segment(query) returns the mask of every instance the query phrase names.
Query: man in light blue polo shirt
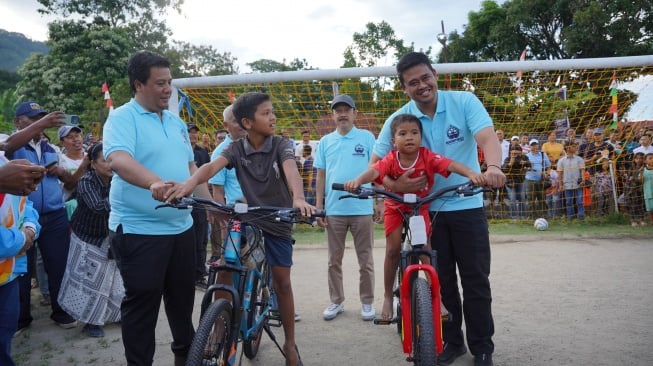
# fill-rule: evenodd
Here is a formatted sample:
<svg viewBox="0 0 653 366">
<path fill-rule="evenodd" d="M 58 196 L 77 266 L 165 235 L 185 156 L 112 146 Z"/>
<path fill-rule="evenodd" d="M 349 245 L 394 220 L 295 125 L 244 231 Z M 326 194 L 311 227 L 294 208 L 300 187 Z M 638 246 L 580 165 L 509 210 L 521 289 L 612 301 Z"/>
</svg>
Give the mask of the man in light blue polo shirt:
<svg viewBox="0 0 653 366">
<path fill-rule="evenodd" d="M 216 202 L 232 204 L 243 195 L 240 185 L 237 178 L 235 169 L 222 169 L 214 176 L 207 181 L 212 185 L 212 197 Z M 247 132 L 241 128 L 232 112 L 232 105 L 230 105 L 223 110 L 223 119 L 225 128 L 228 132 L 223 142 L 218 145 L 211 155 L 211 162 L 220 156 L 223 149 L 233 141 L 237 140 L 247 135 Z M 213 214 L 211 218 L 212 231 L 211 238 L 212 254 L 209 262 L 217 261 L 221 255 L 221 244 L 226 234 L 226 219 L 218 214 Z"/>
<path fill-rule="evenodd" d="M 342 94 L 335 97 L 331 103 L 332 117 L 336 125 L 335 131 L 322 137 L 318 145 L 313 166 L 317 169 L 316 198 L 316 208 L 322 209 L 326 208 L 327 218 L 318 218 L 318 224 L 326 228 L 329 254 L 328 263 L 328 284 L 331 304 L 323 311 L 324 320 L 331 320 L 344 311 L 344 304 L 345 297 L 343 285 L 342 260 L 344 255 L 347 230 L 352 234 L 360 268 L 359 295 L 362 306 L 361 313 L 363 320 L 374 320 L 375 312 L 373 307 L 374 295 L 373 232 L 373 200 L 339 200 L 339 197 L 348 193 L 331 189 L 332 183 L 343 183 L 354 178 L 367 169 L 374 144 L 374 135 L 367 130 L 359 129 L 354 126 L 356 110 L 352 97 Z"/>
<path fill-rule="evenodd" d="M 167 109 L 171 91 L 170 61 L 150 51 L 139 51 L 130 57 L 127 68 L 133 99 L 110 114 L 104 127 L 104 155 L 114 172 L 109 199 L 111 206 L 109 225 L 112 252 L 124 281 L 125 295 L 121 308 L 122 335 L 127 363 L 131 365 L 152 365 L 155 347 L 155 330 L 162 296 L 165 300 L 165 308 L 173 339 L 171 347 L 175 357 L 174 365 L 184 365 L 193 337 L 192 313 L 194 302 L 195 260 L 194 233 L 190 211 L 171 208 L 156 209 L 170 185 L 170 181 L 185 181 L 196 168 L 186 124 Z M 205 186 L 202 195 L 209 196 Z"/>
<path fill-rule="evenodd" d="M 437 250 L 438 269 L 443 304 L 453 314 L 453 321 L 443 324 L 444 351 L 438 358 L 438 365 L 449 365 L 466 352 L 462 329 L 463 309 L 459 293 L 456 267 L 461 274 L 464 300 L 464 317 L 467 333 L 467 343 L 474 358 L 474 366 L 492 365 L 494 325 L 491 310 L 492 301 L 489 278 L 490 268 L 490 248 L 488 226 L 481 195 L 469 197 L 454 196 L 434 201 L 429 210 L 439 213 L 434 218 L 430 240 L 433 249 Z M 391 149 L 390 124 L 396 114 L 405 113 L 413 114 L 419 118 L 423 127 L 422 144 L 433 151 L 456 160 L 480 173 L 476 144 L 482 149 L 488 166 L 485 176 L 490 187 L 499 188 L 505 184 L 505 176 L 501 169 L 501 149 L 490 117 L 478 98 L 471 93 L 458 91 L 437 91 L 437 76 L 427 56 L 422 53 L 412 52 L 403 56 L 396 65 L 401 88 L 412 99 L 387 119 L 379 135 L 371 162 L 375 162 L 386 155 Z M 393 191 L 414 192 L 426 186 L 426 177 L 409 179 L 412 169 L 395 181 L 385 177 L 384 184 Z M 453 174 L 446 178 L 437 176 L 433 191 L 446 186 L 464 183 L 466 178 Z"/>
</svg>

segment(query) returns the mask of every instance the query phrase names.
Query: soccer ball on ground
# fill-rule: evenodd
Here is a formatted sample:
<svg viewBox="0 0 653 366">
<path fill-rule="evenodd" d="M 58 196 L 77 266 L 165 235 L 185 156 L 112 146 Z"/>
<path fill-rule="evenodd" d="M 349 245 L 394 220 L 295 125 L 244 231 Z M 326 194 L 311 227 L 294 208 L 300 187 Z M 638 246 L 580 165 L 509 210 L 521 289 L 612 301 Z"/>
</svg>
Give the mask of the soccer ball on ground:
<svg viewBox="0 0 653 366">
<path fill-rule="evenodd" d="M 539 231 L 543 231 L 548 229 L 548 221 L 544 218 L 539 218 L 534 221 L 534 228 Z"/>
</svg>

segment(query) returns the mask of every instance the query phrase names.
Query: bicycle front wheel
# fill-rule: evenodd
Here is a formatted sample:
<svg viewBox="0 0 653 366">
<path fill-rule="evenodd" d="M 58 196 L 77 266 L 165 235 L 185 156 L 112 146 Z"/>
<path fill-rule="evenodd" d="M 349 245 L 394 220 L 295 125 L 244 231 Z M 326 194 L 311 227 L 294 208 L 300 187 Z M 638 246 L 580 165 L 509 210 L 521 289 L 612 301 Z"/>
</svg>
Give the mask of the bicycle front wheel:
<svg viewBox="0 0 653 366">
<path fill-rule="evenodd" d="M 437 356 L 435 348 L 435 339 L 433 313 L 433 306 L 439 306 L 439 304 L 432 304 L 431 291 L 430 287 L 424 278 L 416 278 L 413 283 L 412 291 L 413 317 L 413 357 L 415 365 L 436 365 L 437 361 Z"/>
<path fill-rule="evenodd" d="M 227 344 L 230 337 L 230 329 L 232 321 L 232 306 L 230 302 L 225 299 L 219 299 L 210 304 L 202 317 L 190 348 L 187 358 L 186 366 L 215 366 L 222 365 L 229 356 L 231 346 Z"/>
<path fill-rule="evenodd" d="M 243 352 L 248 359 L 253 359 L 258 352 L 263 332 L 263 328 L 267 321 L 267 316 L 261 320 L 261 324 L 257 324 L 256 320 L 268 307 L 270 299 L 270 294 L 268 284 L 270 284 L 270 269 L 265 260 L 257 265 L 262 277 L 254 279 L 250 302 L 250 306 L 247 313 L 247 327 L 250 328 L 256 326 L 256 332 L 243 342 Z"/>
</svg>

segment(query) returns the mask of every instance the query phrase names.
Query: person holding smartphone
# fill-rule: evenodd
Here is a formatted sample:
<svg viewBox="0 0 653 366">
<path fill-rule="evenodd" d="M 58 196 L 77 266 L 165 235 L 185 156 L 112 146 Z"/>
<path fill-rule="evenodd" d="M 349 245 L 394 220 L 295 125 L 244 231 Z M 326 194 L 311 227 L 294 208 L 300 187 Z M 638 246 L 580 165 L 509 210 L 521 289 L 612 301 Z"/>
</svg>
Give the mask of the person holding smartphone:
<svg viewBox="0 0 653 366">
<path fill-rule="evenodd" d="M 76 328 L 77 322 L 61 308 L 57 300 L 62 278 L 65 270 L 69 248 L 70 230 L 59 180 L 66 182 L 72 178 L 71 174 L 55 164 L 47 168 L 45 175 L 36 188 L 28 196 L 38 214 L 41 227 L 38 244 L 47 270 L 52 311 L 50 318 L 63 329 Z M 65 115 L 58 111 L 48 113 L 37 103 L 32 100 L 19 104 L 15 111 L 14 123 L 18 131 L 5 142 L 4 149 L 9 160 L 24 159 L 36 165 L 43 166 L 58 160 L 58 154 L 54 146 L 41 138 L 43 131 L 50 127 L 59 127 L 65 123 Z M 20 313 L 18 325 L 18 333 L 29 326 L 33 319 L 30 312 L 30 294 L 32 272 L 19 278 L 20 298 Z M 34 268 L 36 249 L 32 246 L 27 252 L 29 268 Z"/>
</svg>

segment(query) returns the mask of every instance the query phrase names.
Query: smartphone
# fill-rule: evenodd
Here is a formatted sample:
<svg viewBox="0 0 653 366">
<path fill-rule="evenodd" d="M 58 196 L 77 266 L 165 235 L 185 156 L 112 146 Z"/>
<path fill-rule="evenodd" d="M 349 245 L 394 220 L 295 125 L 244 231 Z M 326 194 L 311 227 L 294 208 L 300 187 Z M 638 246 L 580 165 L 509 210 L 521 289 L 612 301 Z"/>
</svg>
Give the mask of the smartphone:
<svg viewBox="0 0 653 366">
<path fill-rule="evenodd" d="M 54 160 L 50 162 L 45 165 L 45 168 L 48 169 L 57 164 L 57 160 Z"/>
</svg>

